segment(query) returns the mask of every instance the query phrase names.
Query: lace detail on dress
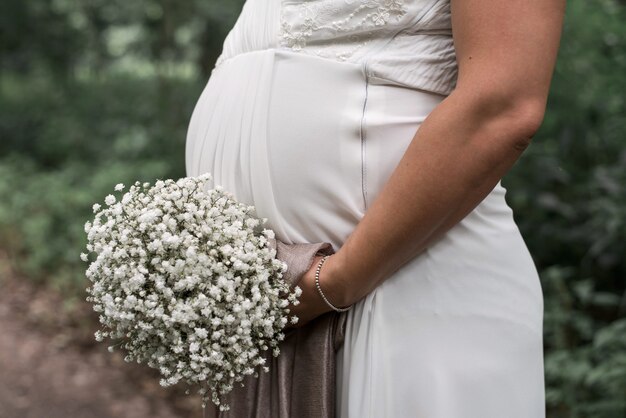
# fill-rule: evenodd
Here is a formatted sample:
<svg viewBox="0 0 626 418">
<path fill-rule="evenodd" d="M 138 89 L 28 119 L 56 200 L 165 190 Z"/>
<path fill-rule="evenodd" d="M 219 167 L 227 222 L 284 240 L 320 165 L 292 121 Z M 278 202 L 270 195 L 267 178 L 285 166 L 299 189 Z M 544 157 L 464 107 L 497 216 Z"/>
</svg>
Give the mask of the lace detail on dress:
<svg viewBox="0 0 626 418">
<path fill-rule="evenodd" d="M 403 0 L 342 0 L 310 0 L 297 3 L 284 3 L 281 11 L 279 40 L 280 45 L 296 51 L 300 51 L 306 48 L 318 56 L 345 61 L 376 36 L 376 29 L 383 27 L 393 20 L 400 21 L 408 12 Z M 323 45 L 325 40 L 329 40 L 335 43 L 322 48 L 309 48 L 313 45 Z M 339 38 L 345 38 L 344 42 L 336 43 Z"/>
</svg>

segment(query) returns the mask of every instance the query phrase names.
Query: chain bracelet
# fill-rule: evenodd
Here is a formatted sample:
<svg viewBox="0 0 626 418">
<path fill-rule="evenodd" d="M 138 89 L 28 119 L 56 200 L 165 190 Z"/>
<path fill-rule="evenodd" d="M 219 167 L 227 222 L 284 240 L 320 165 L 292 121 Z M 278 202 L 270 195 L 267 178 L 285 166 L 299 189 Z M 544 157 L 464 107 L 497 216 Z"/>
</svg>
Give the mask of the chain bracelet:
<svg viewBox="0 0 626 418">
<path fill-rule="evenodd" d="M 334 311 L 341 312 L 347 311 L 353 306 L 349 306 L 344 308 L 340 308 L 336 307 L 331 303 L 329 301 L 323 293 L 320 286 L 319 280 L 319 276 L 321 268 L 324 263 L 329 256 L 327 255 L 322 257 L 317 267 L 315 275 L 315 283 L 318 291 L 321 296 L 328 306 L 330 306 Z"/>
</svg>

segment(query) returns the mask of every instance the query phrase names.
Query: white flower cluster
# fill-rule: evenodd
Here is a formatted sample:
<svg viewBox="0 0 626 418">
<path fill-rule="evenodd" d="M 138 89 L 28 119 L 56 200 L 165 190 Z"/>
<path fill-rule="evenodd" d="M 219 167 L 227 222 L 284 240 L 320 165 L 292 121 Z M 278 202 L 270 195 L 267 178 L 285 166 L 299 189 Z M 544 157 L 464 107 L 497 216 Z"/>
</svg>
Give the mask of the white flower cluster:
<svg viewBox="0 0 626 418">
<path fill-rule="evenodd" d="M 89 262 L 91 252 L 97 256 L 89 265 L 85 274 L 92 283 L 87 289 L 87 301 L 92 302 L 103 327 L 95 333 L 96 341 L 108 338 L 117 342 L 108 349 L 119 346 L 126 350 L 126 361 L 144 362 L 162 373 L 161 386 L 171 386 L 181 381 L 199 385 L 204 407 L 210 391 L 212 401 L 223 410 L 229 410 L 222 397 L 247 375 L 258 377 L 257 366 L 269 371 L 261 352 L 271 349 L 275 357 L 280 353 L 278 345 L 285 337 L 283 331 L 288 321 L 297 322 L 297 316 L 288 317 L 290 303 L 297 305 L 301 290 L 297 285 L 293 290 L 282 278 L 288 265 L 275 258 L 276 251 L 268 245 L 268 238 L 274 238 L 274 231 L 263 228 L 259 219 L 252 215 L 255 207 L 242 204 L 220 186 L 208 190 L 204 184 L 213 177 L 208 173 L 201 176 L 156 181 L 155 185 L 137 182 L 118 200 L 114 195 L 107 195 L 104 210 L 98 203 L 93 206 L 95 219 L 84 224 L 88 239 L 87 253 L 81 253 L 81 260 Z M 119 183 L 114 189 L 120 193 L 125 187 Z"/>
</svg>

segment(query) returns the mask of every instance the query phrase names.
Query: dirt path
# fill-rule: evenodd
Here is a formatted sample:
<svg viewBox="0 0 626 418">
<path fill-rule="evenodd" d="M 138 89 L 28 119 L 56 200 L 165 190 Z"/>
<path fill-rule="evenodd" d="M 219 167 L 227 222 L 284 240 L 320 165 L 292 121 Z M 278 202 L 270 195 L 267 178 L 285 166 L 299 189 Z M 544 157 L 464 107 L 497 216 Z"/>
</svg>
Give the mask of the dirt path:
<svg viewBox="0 0 626 418">
<path fill-rule="evenodd" d="M 28 280 L 18 278 L 8 269 L 6 259 L 0 255 L 0 418 L 142 418 L 203 417 L 197 396 L 185 396 L 182 388 L 161 388 L 158 383 L 158 376 L 146 366 L 125 363 L 120 353 L 108 353 L 105 344 L 94 342 L 93 335 L 97 320 L 89 305 L 80 302 L 69 310 L 55 291 L 32 285 Z"/>
</svg>

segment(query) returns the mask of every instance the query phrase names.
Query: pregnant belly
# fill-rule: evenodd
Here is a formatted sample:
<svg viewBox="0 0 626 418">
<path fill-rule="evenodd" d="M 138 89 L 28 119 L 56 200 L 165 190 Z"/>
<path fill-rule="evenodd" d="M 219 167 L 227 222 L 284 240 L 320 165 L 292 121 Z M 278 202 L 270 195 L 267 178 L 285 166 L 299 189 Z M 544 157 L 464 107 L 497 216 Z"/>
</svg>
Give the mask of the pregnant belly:
<svg viewBox="0 0 626 418">
<path fill-rule="evenodd" d="M 240 54 L 227 60 L 212 74 L 199 99 L 191 117 L 186 140 L 186 175 L 193 176 L 208 172 L 213 174 L 215 183 L 232 192 L 238 200 L 255 206 L 257 215 L 268 219 L 266 226 L 274 230 L 278 238 L 287 243 L 329 241 L 336 251 L 352 231 L 393 171 L 422 121 L 444 97 L 438 95 L 391 85 L 369 79 L 365 68 L 359 64 L 345 63 L 287 51 L 270 49 Z"/>
<path fill-rule="evenodd" d="M 187 175 L 194 176 L 208 172 L 213 174 L 215 183 L 232 192 L 239 201 L 255 206 L 258 217 L 267 218 L 266 227 L 271 228 L 284 243 L 329 241 L 336 251 L 341 247 L 386 183 L 423 121 L 444 97 L 423 91 L 401 87 L 368 77 L 364 67 L 291 52 L 271 49 L 240 54 L 227 60 L 212 74 L 195 107 L 188 129 L 186 149 Z M 410 295 L 412 303 L 399 303 L 393 314 L 397 320 L 414 314 L 414 305 L 433 313 L 443 306 L 493 316 L 495 312 L 535 326 L 540 323 L 542 304 L 538 275 L 527 248 L 513 219 L 512 211 L 505 201 L 505 190 L 499 182 L 483 201 L 445 235 L 380 286 L 381 300 L 402 300 L 402 294 Z"/>
</svg>

